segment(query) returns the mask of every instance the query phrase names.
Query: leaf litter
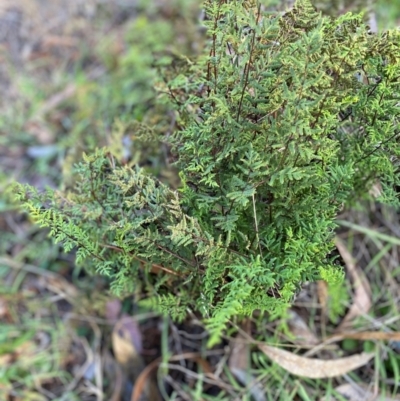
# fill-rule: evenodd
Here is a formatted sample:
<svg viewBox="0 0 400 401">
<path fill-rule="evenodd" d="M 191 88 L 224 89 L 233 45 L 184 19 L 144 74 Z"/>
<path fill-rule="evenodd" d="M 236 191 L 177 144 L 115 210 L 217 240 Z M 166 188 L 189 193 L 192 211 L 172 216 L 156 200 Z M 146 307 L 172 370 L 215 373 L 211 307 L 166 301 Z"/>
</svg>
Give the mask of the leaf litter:
<svg viewBox="0 0 400 401">
<path fill-rule="evenodd" d="M 295 375 L 314 379 L 329 378 L 340 376 L 365 365 L 374 357 L 375 353 L 365 353 L 365 352 L 347 357 L 335 359 L 325 360 L 311 358 L 300 356 L 290 352 L 271 346 L 264 344 L 260 344 L 259 349 L 263 352 L 273 361 L 290 373 Z"/>
<path fill-rule="evenodd" d="M 342 241 L 336 236 L 335 243 L 337 248 L 346 266 L 349 275 L 353 281 L 354 293 L 353 302 L 349 310 L 337 329 L 339 332 L 349 325 L 356 317 L 364 315 L 368 313 L 372 305 L 371 294 L 371 289 L 366 277 L 359 267 L 355 263 L 354 259 Z"/>
<path fill-rule="evenodd" d="M 250 372 L 250 346 L 243 332 L 240 331 L 236 337 L 230 341 L 230 346 L 231 350 L 228 365 L 231 372 L 242 385 L 247 386 L 249 392 L 253 397 L 255 401 L 265 401 L 266 399 L 263 389 Z M 248 334 L 250 330 L 250 320 L 246 320 L 243 325 L 243 331 Z"/>
</svg>

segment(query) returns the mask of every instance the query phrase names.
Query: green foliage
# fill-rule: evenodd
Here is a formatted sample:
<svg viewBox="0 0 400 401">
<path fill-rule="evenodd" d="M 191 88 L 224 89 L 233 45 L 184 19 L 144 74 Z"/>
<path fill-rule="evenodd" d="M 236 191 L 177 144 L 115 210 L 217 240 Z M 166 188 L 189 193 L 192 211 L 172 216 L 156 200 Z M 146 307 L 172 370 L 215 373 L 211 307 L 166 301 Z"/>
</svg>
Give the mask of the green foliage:
<svg viewBox="0 0 400 401">
<path fill-rule="evenodd" d="M 335 286 L 342 275 L 331 259 L 336 216 L 346 204 L 368 196 L 371 186 L 379 181 L 383 189 L 381 199 L 398 206 L 399 160 L 400 153 L 398 123 L 399 116 L 400 33 L 392 30 L 381 35 L 370 34 L 360 15 L 345 14 L 336 19 L 321 16 L 307 0 L 298 0 L 292 10 L 282 15 L 267 13 L 257 2 L 208 0 L 205 4 L 208 47 L 202 56 L 180 63 L 172 62 L 157 87 L 178 116 L 176 128 L 170 139 L 182 185 L 176 192 L 138 167 L 130 168 L 104 149 L 86 157 L 75 169 L 80 177 L 72 193 L 49 192 L 40 194 L 32 188 L 18 186 L 16 192 L 35 220 L 42 226 L 50 228 L 50 234 L 68 250 L 77 248 L 77 261 L 110 278 L 112 288 L 117 295 L 138 290 L 162 311 L 181 319 L 189 310 L 200 311 L 212 333 L 210 344 L 216 342 L 231 317 L 251 314 L 255 310 L 267 311 L 273 315 L 281 314 L 293 299 L 302 282 L 324 278 Z"/>
<path fill-rule="evenodd" d="M 330 284 L 328 288 L 329 298 L 329 309 L 328 307 L 330 321 L 337 323 L 339 319 L 339 317 L 345 314 L 346 307 L 349 303 L 349 292 L 345 285 L 343 281 L 338 283 Z"/>
<path fill-rule="evenodd" d="M 121 160 L 131 158 L 129 162 L 145 164 L 154 174 L 168 176 L 169 171 L 165 171 L 162 150 L 157 139 L 163 136 L 170 128 L 169 106 L 157 101 L 158 94 L 154 87 L 159 78 L 158 69 L 162 66 L 170 63 L 181 48 L 186 51 L 192 40 L 200 46 L 202 41 L 196 37 L 196 28 L 190 18 L 197 10 L 196 2 L 192 0 L 181 1 L 174 0 L 168 3 L 168 12 L 173 14 L 174 25 L 163 16 L 162 5 L 147 2 L 134 19 L 127 21 L 119 30 L 111 30 L 110 35 L 99 37 L 98 44 L 90 51 L 90 55 L 100 66 L 94 71 L 87 68 L 78 71 L 74 78 L 77 87 L 76 94 L 69 103 L 69 133 L 62 142 L 68 150 L 67 157 L 63 164 L 63 183 L 67 188 L 74 182 L 73 165 L 82 159 L 82 152 L 91 153 L 98 147 L 107 146 L 111 152 Z M 143 126 L 149 129 L 141 135 Z M 146 133 L 146 141 L 141 140 Z"/>
</svg>

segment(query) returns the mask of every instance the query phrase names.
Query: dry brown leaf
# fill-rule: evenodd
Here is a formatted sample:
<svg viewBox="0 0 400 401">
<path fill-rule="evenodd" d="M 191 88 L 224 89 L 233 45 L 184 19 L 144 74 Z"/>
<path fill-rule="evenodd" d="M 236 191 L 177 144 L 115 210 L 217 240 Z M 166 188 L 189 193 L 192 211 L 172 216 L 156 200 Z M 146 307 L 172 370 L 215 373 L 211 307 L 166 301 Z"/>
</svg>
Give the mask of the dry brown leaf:
<svg viewBox="0 0 400 401">
<path fill-rule="evenodd" d="M 125 316 L 118 320 L 114 327 L 112 334 L 112 344 L 115 358 L 122 368 L 122 372 L 128 383 L 134 383 L 135 392 L 138 385 L 139 378 L 143 377 L 143 374 L 147 372 L 148 367 L 145 366 L 140 354 L 142 347 L 142 337 L 136 320 L 129 316 Z M 150 401 L 154 401 L 158 400 L 158 395 L 157 386 L 154 380 L 148 380 L 146 375 L 141 385 L 139 396 L 143 393 L 146 394 L 146 400 Z M 123 388 L 127 387 L 124 383 Z M 134 393 L 132 393 L 132 397 L 134 397 Z"/>
<path fill-rule="evenodd" d="M 374 353 L 364 353 L 358 354 L 348 357 L 331 360 L 321 360 L 299 356 L 290 352 L 272 346 L 264 345 L 259 345 L 260 350 L 264 352 L 271 360 L 279 365 L 290 373 L 300 376 L 311 378 L 328 378 L 343 375 L 366 364 L 374 355 Z"/>
<path fill-rule="evenodd" d="M 250 320 L 247 320 L 243 325 L 243 332 L 239 332 L 235 339 L 231 341 L 231 352 L 228 364 L 229 368 L 232 373 L 240 383 L 248 387 L 253 398 L 257 401 L 265 401 L 266 399 L 263 390 L 254 377 L 250 373 L 250 347 L 248 342 L 246 339 L 250 331 Z"/>
<path fill-rule="evenodd" d="M 358 384 L 356 385 L 347 383 L 349 384 L 344 384 L 339 386 L 335 388 L 335 391 L 344 397 L 349 401 L 364 401 L 368 400 L 381 401 L 400 401 L 400 397 L 392 398 L 381 395 L 374 394 L 366 384 Z M 337 401 L 337 399 L 332 396 L 330 397 L 325 397 L 320 401 Z"/>
<path fill-rule="evenodd" d="M 157 358 L 159 359 L 155 360 L 145 367 L 145 368 L 138 377 L 136 381 L 135 380 L 135 384 L 131 397 L 131 401 L 140 401 L 142 394 L 146 391 L 146 387 L 149 382 L 150 382 L 150 378 L 152 374 L 158 367 L 161 361 L 161 358 Z"/>
<path fill-rule="evenodd" d="M 116 360 L 123 366 L 142 364 L 140 354 L 142 345 L 141 342 L 141 335 L 136 321 L 129 317 L 124 316 L 115 325 L 112 334 L 112 346 Z"/>
<path fill-rule="evenodd" d="M 231 340 L 230 343 L 231 353 L 230 353 L 228 365 L 231 370 L 234 369 L 245 370 L 246 372 L 249 368 L 250 358 L 250 351 L 248 342 L 246 338 L 245 334 L 249 335 L 249 320 L 246 323 L 241 325 L 244 333 L 240 332 L 236 337 L 236 338 Z"/>
<path fill-rule="evenodd" d="M 341 332 L 339 335 L 335 335 L 329 338 L 331 340 L 340 341 L 347 338 L 347 339 L 368 340 L 379 340 L 396 341 L 400 341 L 400 332 L 387 332 L 369 331 L 364 332 Z"/>
<path fill-rule="evenodd" d="M 352 256 L 346 247 L 340 239 L 336 236 L 335 242 L 336 246 L 346 265 L 348 272 L 352 279 L 354 288 L 354 293 L 353 302 L 348 312 L 338 327 L 338 331 L 342 330 L 350 322 L 356 317 L 366 314 L 370 309 L 372 304 L 371 297 L 371 288 L 364 274 L 356 265 Z"/>
<path fill-rule="evenodd" d="M 306 346 L 313 346 L 319 343 L 319 341 L 317 337 L 311 330 L 305 322 L 301 316 L 291 309 L 288 314 L 289 314 L 288 324 L 291 332 L 295 337 L 294 343 L 299 345 Z"/>
</svg>

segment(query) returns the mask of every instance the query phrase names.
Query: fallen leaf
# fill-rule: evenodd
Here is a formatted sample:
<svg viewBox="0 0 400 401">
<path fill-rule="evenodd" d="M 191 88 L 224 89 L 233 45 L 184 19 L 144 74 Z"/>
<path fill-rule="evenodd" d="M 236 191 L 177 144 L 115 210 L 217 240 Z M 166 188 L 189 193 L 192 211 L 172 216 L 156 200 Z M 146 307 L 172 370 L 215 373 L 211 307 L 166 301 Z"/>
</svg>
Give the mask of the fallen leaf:
<svg viewBox="0 0 400 401">
<path fill-rule="evenodd" d="M 131 397 L 131 401 L 140 401 L 141 397 L 147 390 L 147 386 L 151 381 L 151 376 L 153 372 L 157 369 L 161 361 L 160 357 L 159 359 L 155 360 L 145 367 L 145 368 L 138 377 L 136 381 L 135 380 L 135 385 Z"/>
<path fill-rule="evenodd" d="M 234 369 L 243 370 L 247 371 L 249 369 L 250 359 L 250 351 L 248 341 L 246 341 L 246 337 L 243 333 L 239 332 L 239 334 L 233 339 L 230 342 L 231 353 L 230 353 L 228 365 L 231 370 Z M 247 322 L 241 325 L 241 327 L 246 334 L 249 335 L 249 326 Z"/>
<path fill-rule="evenodd" d="M 347 338 L 347 339 L 368 340 L 379 340 L 396 341 L 400 341 L 400 332 L 387 332 L 369 331 L 364 332 L 342 332 L 339 334 L 328 338 L 327 340 L 335 339 L 335 341 L 340 341 Z"/>
<path fill-rule="evenodd" d="M 347 357 L 331 360 L 321 360 L 299 356 L 290 352 L 272 346 L 264 345 L 259 345 L 260 350 L 264 352 L 271 360 L 279 365 L 290 373 L 300 376 L 311 378 L 328 378 L 343 375 L 366 364 L 374 355 L 374 353 L 362 353 Z"/>
<path fill-rule="evenodd" d="M 134 391 L 136 391 L 137 384 L 139 379 L 147 370 L 140 354 L 142 350 L 142 338 L 137 321 L 133 318 L 129 316 L 123 316 L 115 325 L 112 334 L 112 344 L 115 358 L 122 370 L 123 381 L 122 390 L 125 398 L 134 397 Z M 146 401 L 154 401 L 158 400 L 158 392 L 155 380 L 147 380 L 147 376 L 140 389 L 140 394 L 146 394 Z"/>
<path fill-rule="evenodd" d="M 352 256 L 346 247 L 340 239 L 336 236 L 335 242 L 336 246 L 346 265 L 349 274 L 353 281 L 354 293 L 353 302 L 348 312 L 338 327 L 338 331 L 342 330 L 346 326 L 356 317 L 367 314 L 370 309 L 372 304 L 371 297 L 371 289 L 367 280 L 363 273 L 356 265 Z"/>
<path fill-rule="evenodd" d="M 291 333 L 295 336 L 294 343 L 299 345 L 306 346 L 313 346 L 319 343 L 319 340 L 315 334 L 311 330 L 305 322 L 302 317 L 293 310 L 289 310 L 288 314 L 289 316 L 288 323 Z"/>
<path fill-rule="evenodd" d="M 352 384 L 349 383 L 338 386 L 334 390 L 349 401 L 364 401 L 368 400 L 381 401 L 400 401 L 400 397 L 392 398 L 381 395 L 377 395 L 370 391 L 370 387 L 365 384 Z M 338 399 L 333 396 L 321 398 L 321 401 L 338 401 Z"/>
<path fill-rule="evenodd" d="M 266 400 L 264 392 L 261 386 L 257 383 L 255 378 L 250 373 L 250 348 L 248 343 L 244 334 L 240 332 L 235 339 L 232 339 L 230 343 L 231 347 L 231 352 L 228 364 L 229 368 L 232 373 L 241 384 L 248 387 L 249 392 L 256 401 L 264 401 Z M 248 334 L 250 331 L 250 320 L 247 320 L 243 325 L 243 330 Z"/>
<path fill-rule="evenodd" d="M 136 320 L 128 316 L 124 316 L 115 325 L 112 334 L 112 343 L 114 354 L 117 360 L 121 365 L 125 366 L 133 364 L 137 365 L 141 359 L 140 355 L 139 355 L 142 349 L 142 337 Z"/>
</svg>

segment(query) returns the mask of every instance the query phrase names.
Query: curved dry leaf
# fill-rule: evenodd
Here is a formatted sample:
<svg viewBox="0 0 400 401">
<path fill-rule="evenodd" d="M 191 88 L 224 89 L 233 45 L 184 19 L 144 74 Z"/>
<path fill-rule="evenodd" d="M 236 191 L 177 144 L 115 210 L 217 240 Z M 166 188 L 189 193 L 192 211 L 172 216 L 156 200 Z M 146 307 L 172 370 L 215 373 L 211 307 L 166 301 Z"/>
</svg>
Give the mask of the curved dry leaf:
<svg viewBox="0 0 400 401">
<path fill-rule="evenodd" d="M 371 288 L 364 274 L 356 265 L 352 256 L 346 247 L 340 239 L 336 236 L 335 240 L 335 244 L 340 254 L 344 261 L 349 274 L 353 281 L 354 293 L 353 302 L 348 312 L 337 329 L 340 330 L 356 317 L 368 313 L 372 305 L 371 296 Z"/>
<path fill-rule="evenodd" d="M 120 364 L 124 366 L 129 365 L 133 363 L 142 364 L 137 361 L 141 360 L 140 354 L 142 347 L 142 340 L 140 331 L 137 322 L 132 318 L 128 316 L 123 316 L 115 325 L 112 334 L 112 344 L 115 357 Z"/>
<path fill-rule="evenodd" d="M 400 401 L 400 397 L 392 398 L 381 395 L 377 395 L 369 389 L 371 388 L 365 384 L 356 384 L 358 385 L 348 383 L 338 386 L 334 390 L 349 401 L 363 401 L 367 400 L 382 401 Z M 320 401 L 339 401 L 331 395 L 330 397 L 325 397 Z"/>
<path fill-rule="evenodd" d="M 259 345 L 260 350 L 264 352 L 271 360 L 279 365 L 290 373 L 300 376 L 311 378 L 328 378 L 343 375 L 366 364 L 374 355 L 374 353 L 362 353 L 347 357 L 331 360 L 321 360 L 299 356 L 290 352 L 272 346 L 264 345 Z"/>
<path fill-rule="evenodd" d="M 161 361 L 161 358 L 158 358 L 145 367 L 140 374 L 135 382 L 135 384 L 131 396 L 131 401 L 140 401 L 142 395 L 146 393 L 147 389 L 148 383 L 150 383 L 150 377 L 153 372 L 157 369 Z M 158 398 L 151 398 L 155 400 Z"/>
<path fill-rule="evenodd" d="M 291 333 L 295 336 L 294 343 L 299 345 L 306 346 L 314 346 L 320 342 L 316 335 L 312 331 L 301 316 L 293 310 L 289 310 L 289 316 L 288 323 Z"/>
</svg>

